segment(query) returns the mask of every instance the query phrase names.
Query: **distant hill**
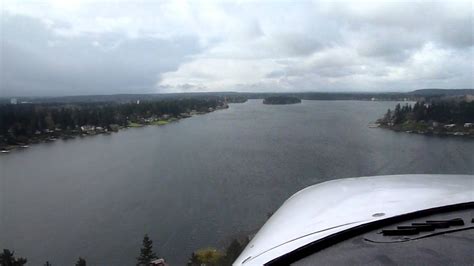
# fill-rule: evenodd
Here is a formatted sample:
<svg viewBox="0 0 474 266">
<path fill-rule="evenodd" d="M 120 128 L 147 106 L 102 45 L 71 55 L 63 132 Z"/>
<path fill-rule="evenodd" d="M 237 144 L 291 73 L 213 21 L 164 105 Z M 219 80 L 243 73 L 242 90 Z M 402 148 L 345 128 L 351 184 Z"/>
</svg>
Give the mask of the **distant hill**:
<svg viewBox="0 0 474 266">
<path fill-rule="evenodd" d="M 429 89 L 422 89 L 413 91 L 408 93 L 409 94 L 413 95 L 426 96 L 436 96 L 434 95 L 441 96 L 452 96 L 456 95 L 456 96 L 469 94 L 474 95 L 474 89 L 441 89 L 431 88 Z"/>
<path fill-rule="evenodd" d="M 19 103 L 22 101 L 36 103 L 88 103 L 109 102 L 126 103 L 140 101 L 153 101 L 171 99 L 205 98 L 227 97 L 230 102 L 244 102 L 240 99 L 242 95 L 234 92 L 203 92 L 201 93 L 174 93 L 152 94 L 123 94 L 101 95 L 87 95 L 69 96 L 47 97 L 17 97 Z M 0 103 L 6 103 L 10 102 L 10 98 L 0 98 Z"/>
<path fill-rule="evenodd" d="M 111 102 L 126 103 L 140 101 L 155 101 L 169 99 L 204 98 L 226 97 L 227 102 L 232 103 L 244 102 L 248 99 L 263 99 L 274 96 L 295 97 L 304 100 L 352 100 L 393 101 L 419 101 L 440 100 L 454 98 L 458 99 L 474 97 L 474 89 L 444 89 L 430 88 L 417 90 L 410 92 L 296 92 L 292 93 L 288 92 L 215 92 L 189 93 L 144 94 L 132 94 L 98 95 L 67 96 L 53 97 L 17 97 L 18 103 L 24 102 L 35 103 L 76 103 Z M 10 98 L 0 97 L 0 104 L 10 103 Z M 468 97 L 465 95 L 472 95 Z"/>
</svg>

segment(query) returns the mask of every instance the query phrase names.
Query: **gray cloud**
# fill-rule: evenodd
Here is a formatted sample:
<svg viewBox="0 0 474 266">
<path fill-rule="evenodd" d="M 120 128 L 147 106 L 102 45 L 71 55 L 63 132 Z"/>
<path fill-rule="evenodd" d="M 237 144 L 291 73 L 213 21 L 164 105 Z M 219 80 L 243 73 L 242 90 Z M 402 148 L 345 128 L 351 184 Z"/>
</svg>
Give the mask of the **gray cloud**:
<svg viewBox="0 0 474 266">
<path fill-rule="evenodd" d="M 31 95 L 128 93 L 237 90 L 266 91 L 319 90 L 328 91 L 407 90 L 428 87 L 473 87 L 473 7 L 470 1 L 437 1 L 383 2 L 309 1 L 281 2 L 277 1 L 241 2 L 165 2 L 93 1 L 89 2 L 44 0 L 40 3 L 5 2 L 1 26 L 2 34 L 0 92 L 4 95 Z"/>
<path fill-rule="evenodd" d="M 196 38 L 190 37 L 182 37 L 170 39 L 163 39 L 148 37 L 143 37 L 132 39 L 126 37 L 119 33 L 90 34 L 70 37 L 64 37 L 53 33 L 55 28 L 48 28 L 40 20 L 23 16 L 18 15 L 3 17 L 2 30 L 2 77 L 1 87 L 3 95 L 38 95 L 132 93 L 155 92 L 154 86 L 161 73 L 176 70 L 180 64 L 188 60 L 188 56 L 199 52 L 200 48 Z"/>
</svg>

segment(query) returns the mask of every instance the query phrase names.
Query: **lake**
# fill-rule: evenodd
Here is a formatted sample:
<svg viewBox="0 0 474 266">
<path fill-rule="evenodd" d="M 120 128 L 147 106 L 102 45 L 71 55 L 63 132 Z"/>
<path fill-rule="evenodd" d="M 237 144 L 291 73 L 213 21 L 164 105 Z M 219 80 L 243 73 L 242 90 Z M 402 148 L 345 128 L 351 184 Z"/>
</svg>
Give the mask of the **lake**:
<svg viewBox="0 0 474 266">
<path fill-rule="evenodd" d="M 134 265 L 144 233 L 148 233 L 154 242 L 155 250 L 173 265 L 184 265 L 194 249 L 211 246 L 222 247 L 234 236 L 258 229 L 267 218 L 267 214 L 276 210 L 286 198 L 306 186 L 332 179 L 357 176 L 396 174 L 474 174 L 474 140 L 453 137 L 435 137 L 395 132 L 378 128 L 367 128 L 368 124 L 384 114 L 388 108 L 394 108 L 396 102 L 330 101 L 307 101 L 294 105 L 263 105 L 260 100 L 251 100 L 243 104 L 233 104 L 227 109 L 186 119 L 161 127 L 154 126 L 127 129 L 111 135 L 102 135 L 34 145 L 27 149 L 0 156 L 0 248 L 14 249 L 17 255 L 27 257 L 30 265 L 42 265 L 47 259 L 54 265 L 73 265 L 79 256 L 86 258 L 88 265 Z"/>
</svg>

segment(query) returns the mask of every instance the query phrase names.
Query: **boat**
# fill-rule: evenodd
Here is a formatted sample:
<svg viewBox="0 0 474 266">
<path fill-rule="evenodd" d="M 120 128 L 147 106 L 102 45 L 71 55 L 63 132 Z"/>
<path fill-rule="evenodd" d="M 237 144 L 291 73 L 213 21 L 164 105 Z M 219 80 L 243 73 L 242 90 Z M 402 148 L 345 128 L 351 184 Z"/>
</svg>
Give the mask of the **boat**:
<svg viewBox="0 0 474 266">
<path fill-rule="evenodd" d="M 372 123 L 367 126 L 370 128 L 376 128 L 380 127 L 380 124 L 376 123 Z"/>
<path fill-rule="evenodd" d="M 8 150 L 1 150 L 0 153 L 6 153 L 4 154 L 9 153 L 11 152 Z"/>
<path fill-rule="evenodd" d="M 387 264 L 402 265 L 472 265 L 474 257 L 471 244 L 474 240 L 474 175 L 390 175 L 339 179 L 321 183 L 306 188 L 291 196 L 268 220 L 253 238 L 232 265 L 383 265 Z M 430 252 L 420 252 L 425 249 Z"/>
<path fill-rule="evenodd" d="M 29 148 L 29 145 L 22 145 L 19 147 L 24 148 Z"/>
</svg>

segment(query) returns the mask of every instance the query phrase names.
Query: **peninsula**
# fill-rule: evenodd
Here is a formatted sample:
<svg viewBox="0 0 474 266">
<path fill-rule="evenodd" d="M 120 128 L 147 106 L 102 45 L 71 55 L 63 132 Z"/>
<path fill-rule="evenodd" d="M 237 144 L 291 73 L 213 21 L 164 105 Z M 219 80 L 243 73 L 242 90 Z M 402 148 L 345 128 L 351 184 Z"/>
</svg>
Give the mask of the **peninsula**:
<svg viewBox="0 0 474 266">
<path fill-rule="evenodd" d="M 100 134 L 110 134 L 124 128 L 152 125 L 160 126 L 184 118 L 228 108 L 228 103 L 239 102 L 246 102 L 243 97 L 225 97 L 205 95 L 203 96 L 182 97 L 154 100 L 144 100 L 99 102 L 60 102 L 20 103 L 0 104 L 0 153 L 8 153 L 15 148 L 27 148 L 32 144 L 53 141 L 59 139 L 69 139 L 77 137 L 82 137 Z"/>
<path fill-rule="evenodd" d="M 442 101 L 422 102 L 416 102 L 413 106 L 408 104 L 404 105 L 397 104 L 393 110 L 388 110 L 382 118 L 378 119 L 375 124 L 370 125 L 370 127 L 380 127 L 402 132 L 430 135 L 442 135 L 465 136 L 474 138 L 474 101 L 464 100 L 440 100 Z"/>
</svg>

